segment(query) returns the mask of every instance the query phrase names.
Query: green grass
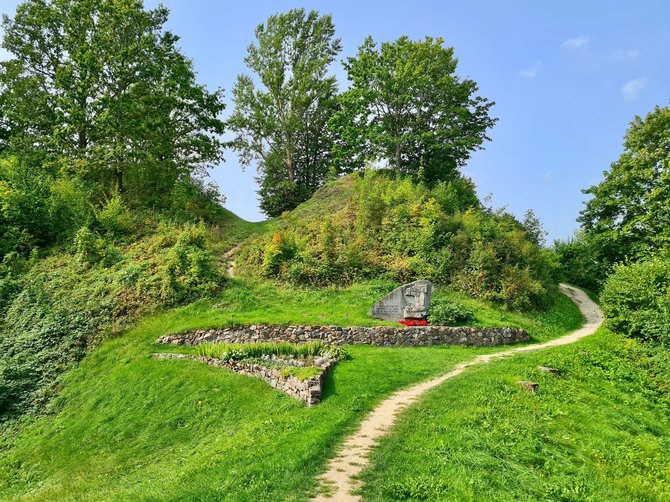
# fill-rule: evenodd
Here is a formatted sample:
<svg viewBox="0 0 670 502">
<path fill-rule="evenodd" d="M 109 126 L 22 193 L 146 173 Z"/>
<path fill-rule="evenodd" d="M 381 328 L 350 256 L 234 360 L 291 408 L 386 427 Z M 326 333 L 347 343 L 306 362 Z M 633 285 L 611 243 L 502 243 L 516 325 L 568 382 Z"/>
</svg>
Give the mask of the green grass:
<svg viewBox="0 0 670 502">
<path fill-rule="evenodd" d="M 411 500 L 476 501 L 548 500 L 557 501 L 670 501 L 670 387 L 670 352 L 657 348 L 650 350 L 602 329 L 597 334 L 575 345 L 522 355 L 473 369 L 434 390 L 404 414 L 391 435 L 384 438 L 372 457 L 372 465 L 363 473 L 365 501 Z M 539 382 L 539 393 L 531 394 L 516 384 L 519 379 Z M 559 368 L 561 376 L 555 377 L 536 371 L 538 365 Z"/>
<path fill-rule="evenodd" d="M 237 360 L 260 357 L 264 355 L 271 356 L 301 357 L 302 358 L 322 355 L 328 351 L 328 346 L 324 343 L 320 341 L 312 341 L 304 343 L 274 342 L 250 343 L 229 343 L 225 342 L 213 343 L 204 343 L 197 345 L 196 350 L 197 354 L 202 356 L 226 360 Z"/>
<path fill-rule="evenodd" d="M 47 415 L 4 430 L 0 451 L 0 499 L 40 501 L 95 500 L 305 500 L 316 488 L 316 478 L 341 441 L 379 401 L 397 389 L 446 371 L 456 363 L 492 349 L 453 347 L 410 348 L 350 347 L 351 361 L 340 362 L 325 382 L 324 401 L 312 409 L 256 379 L 192 361 L 151 359 L 150 354 L 158 349 L 154 339 L 166 333 L 232 323 L 349 324 L 377 324 L 366 317 L 367 307 L 389 285 L 370 283 L 340 289 L 287 291 L 284 287 L 265 283 L 235 281 L 216 301 L 204 301 L 149 318 L 123 336 L 105 343 L 65 376 L 59 396 L 52 403 Z M 496 314 L 493 308 L 477 302 L 481 322 L 519 322 L 530 330 L 536 340 L 552 337 L 571 329 L 576 308 L 560 302 L 554 315 L 524 317 L 518 314 Z"/>
</svg>

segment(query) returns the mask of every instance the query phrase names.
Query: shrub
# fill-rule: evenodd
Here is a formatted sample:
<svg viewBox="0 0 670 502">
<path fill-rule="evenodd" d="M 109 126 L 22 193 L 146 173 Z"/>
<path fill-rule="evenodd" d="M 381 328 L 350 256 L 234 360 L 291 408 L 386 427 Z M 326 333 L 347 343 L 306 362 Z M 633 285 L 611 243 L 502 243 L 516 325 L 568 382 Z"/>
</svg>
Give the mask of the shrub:
<svg viewBox="0 0 670 502">
<path fill-rule="evenodd" d="M 176 242 L 168 252 L 162 282 L 161 296 L 167 303 L 176 303 L 212 295 L 224 284 L 225 280 L 218 267 L 212 254 L 206 247 L 205 233 L 203 226 L 189 225 L 180 233 Z"/>
<path fill-rule="evenodd" d="M 433 325 L 444 325 L 449 326 L 469 323 L 475 321 L 475 315 L 470 309 L 463 304 L 443 299 L 433 299 L 429 307 L 428 316 L 428 321 Z"/>
<path fill-rule="evenodd" d="M 613 273 L 609 276 L 600 298 L 608 327 L 612 330 L 630 337 L 636 337 L 670 346 L 670 258 L 665 257 L 627 265 L 615 266 Z"/>
<path fill-rule="evenodd" d="M 118 192 L 111 195 L 104 204 L 101 210 L 97 212 L 96 217 L 97 222 L 103 232 L 113 235 L 121 235 L 127 233 L 131 227 L 131 215 L 127 208 L 121 195 Z"/>
</svg>

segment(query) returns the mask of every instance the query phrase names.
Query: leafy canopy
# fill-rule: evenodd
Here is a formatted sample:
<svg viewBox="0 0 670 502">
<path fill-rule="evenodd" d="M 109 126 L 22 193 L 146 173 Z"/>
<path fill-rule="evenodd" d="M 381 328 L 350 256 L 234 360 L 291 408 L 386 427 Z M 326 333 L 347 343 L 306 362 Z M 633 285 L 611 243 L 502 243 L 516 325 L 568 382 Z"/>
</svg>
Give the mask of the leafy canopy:
<svg viewBox="0 0 670 502">
<path fill-rule="evenodd" d="M 28 0 L 18 6 L 15 18 L 3 17 L 3 46 L 14 58 L 0 65 L 0 102 L 2 106 L 2 148 L 37 163 L 44 162 L 56 171 L 64 169 L 102 186 L 116 184 L 119 190 L 127 189 L 141 200 L 155 203 L 179 181 L 221 160 L 221 144 L 217 136 L 223 132 L 223 123 L 217 117 L 224 107 L 221 90 L 211 93 L 203 86 L 196 83 L 192 62 L 177 49 L 178 37 L 163 29 L 169 11 L 163 6 L 146 11 L 141 0 Z"/>
<path fill-rule="evenodd" d="M 340 97 L 340 110 L 330 123 L 338 138 L 335 149 L 336 157 L 341 169 L 347 171 L 362 167 L 367 160 L 383 161 L 398 172 L 413 175 L 431 185 L 439 181 L 448 181 L 457 177 L 457 171 L 482 144 L 487 139 L 486 132 L 497 121 L 488 115 L 494 103 L 476 95 L 478 88 L 474 81 L 458 77 L 455 73 L 458 61 L 453 54 L 453 48 L 443 46 L 443 39 L 426 37 L 423 41 L 413 41 L 403 35 L 393 43 L 384 42 L 379 49 L 371 36 L 366 39 L 355 57 L 348 58 L 344 65 L 351 83 L 350 89 Z"/>
<path fill-rule="evenodd" d="M 619 159 L 612 164 L 609 171 L 604 171 L 604 181 L 583 191 L 593 197 L 587 203 L 579 218 L 586 233 L 598 246 L 602 259 L 611 264 L 629 259 L 636 260 L 647 257 L 659 252 L 668 251 L 670 244 L 670 107 L 657 107 L 644 118 L 636 116 L 625 136 L 624 150 Z"/>
<path fill-rule="evenodd" d="M 245 62 L 255 76 L 239 75 L 233 91 L 235 110 L 228 122 L 228 127 L 237 134 L 231 145 L 239 154 L 242 165 L 258 164 L 261 209 L 270 216 L 275 216 L 286 210 L 292 209 L 305 200 L 324 182 L 330 164 L 331 140 L 326 125 L 334 109 L 337 86 L 335 77 L 328 74 L 328 68 L 341 49 L 340 40 L 335 38 L 331 16 L 320 16 L 318 12 L 293 9 L 286 13 L 273 15 L 256 29 L 256 43 L 249 46 Z"/>
</svg>

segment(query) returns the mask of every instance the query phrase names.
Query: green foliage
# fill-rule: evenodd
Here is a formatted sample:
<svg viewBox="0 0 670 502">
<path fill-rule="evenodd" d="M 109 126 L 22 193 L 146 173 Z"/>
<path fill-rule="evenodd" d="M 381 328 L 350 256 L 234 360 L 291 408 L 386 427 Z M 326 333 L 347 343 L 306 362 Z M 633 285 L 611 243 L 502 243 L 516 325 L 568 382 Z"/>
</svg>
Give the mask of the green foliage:
<svg viewBox="0 0 670 502">
<path fill-rule="evenodd" d="M 257 163 L 260 186 L 259 192 L 261 209 L 269 216 L 277 216 L 307 200 L 317 188 L 323 184 L 329 169 L 332 138 L 326 127 L 327 122 L 334 111 L 337 86 L 335 76 L 328 76 L 328 68 L 341 49 L 340 39 L 335 39 L 331 15 L 320 16 L 317 11 L 306 12 L 301 8 L 273 15 L 256 29 L 256 43 L 249 46 L 245 62 L 263 85 L 259 90 L 251 76 L 239 75 L 233 91 L 235 110 L 227 124 L 237 137 L 230 144 L 239 154 L 242 165 Z"/>
<path fill-rule="evenodd" d="M 237 263 L 239 273 L 257 274 L 286 281 L 296 285 L 326 285 L 348 283 L 380 276 L 402 282 L 424 278 L 443 284 L 451 284 L 477 297 L 499 302 L 515 309 L 547 306 L 555 292 L 553 273 L 554 260 L 529 238 L 527 229 L 509 214 L 482 210 L 476 201 L 473 184 L 464 178 L 438 184 L 433 190 L 407 177 L 381 172 L 369 171 L 340 179 L 322 188 L 309 203 L 282 217 L 273 227 L 274 232 L 252 239 L 243 245 Z"/>
<path fill-rule="evenodd" d="M 97 223 L 103 232 L 112 235 L 121 235 L 130 231 L 131 216 L 121 195 L 115 191 L 107 200 L 99 211 L 95 215 Z"/>
<path fill-rule="evenodd" d="M 344 65 L 352 86 L 339 97 L 339 108 L 330 124 L 338 139 L 335 145 L 336 161 L 344 172 L 363 167 L 368 159 L 381 160 L 399 173 L 410 174 L 431 186 L 440 181 L 450 181 L 459 177 L 458 170 L 487 138 L 486 131 L 496 123 L 488 114 L 493 103 L 477 95 L 477 84 L 469 79 L 462 79 L 455 74 L 457 63 L 453 49 L 443 47 L 443 40 L 427 37 L 421 41 L 413 41 L 403 35 L 393 43 L 384 42 L 379 49 L 371 37 L 367 37 L 355 57 L 349 57 Z"/>
<path fill-rule="evenodd" d="M 391 434 L 383 438 L 371 457 L 371 466 L 363 472 L 363 498 L 370 501 L 411 500 L 495 500 L 592 501 L 637 500 L 662 501 L 670 496 L 669 452 L 667 442 L 670 432 L 670 387 L 670 352 L 626 340 L 603 329 L 575 345 L 521 355 L 469 370 L 458 378 L 447 381 L 403 414 Z M 515 384 L 521 379 L 540 383 L 535 395 Z M 560 377 L 538 372 L 538 365 L 560 369 Z"/>
<path fill-rule="evenodd" d="M 192 62 L 178 50 L 176 36 L 164 30 L 169 12 L 164 6 L 147 11 L 139 1 L 90 0 L 60 1 L 26 0 L 18 6 L 15 17 L 3 17 L 3 47 L 14 57 L 0 66 L 0 99 L 8 126 L 7 150 L 27 161 L 70 176 L 74 174 L 94 184 L 98 192 L 105 192 L 114 185 L 139 204 L 161 207 L 167 201 L 165 196 L 180 179 L 201 173 L 206 166 L 217 163 L 221 158 L 220 136 L 224 124 L 216 117 L 224 108 L 221 90 L 211 93 L 196 82 Z"/>
<path fill-rule="evenodd" d="M 670 259 L 663 257 L 626 265 L 617 265 L 607 279 L 600 298 L 608 327 L 618 333 L 670 346 Z"/>
<path fill-rule="evenodd" d="M 331 352 L 330 347 L 321 341 L 314 341 L 297 344 L 286 342 L 266 342 L 239 344 L 222 342 L 218 343 L 202 343 L 197 346 L 197 353 L 202 356 L 215 358 L 225 360 L 239 360 L 253 358 L 259 358 L 263 356 L 276 356 L 302 358 L 320 356 Z"/>
<path fill-rule="evenodd" d="M 428 314 L 428 320 L 431 325 L 440 325 L 451 326 L 471 323 L 476 319 L 473 311 L 463 304 L 445 299 L 437 298 L 430 303 Z"/>
<path fill-rule="evenodd" d="M 601 252 L 602 248 L 599 244 L 604 240 L 601 236 L 591 235 L 581 231 L 572 238 L 565 241 L 556 241 L 553 248 L 558 262 L 558 275 L 561 281 L 580 286 L 593 291 L 601 291 L 612 266 Z"/>
<path fill-rule="evenodd" d="M 64 372 L 82 358 L 95 340 L 124 329 L 140 314 L 159 308 L 213 295 L 219 292 L 224 283 L 218 264 L 208 249 L 204 227 L 190 225 L 178 226 L 161 224 L 155 233 L 122 247 L 116 246 L 87 227 L 81 227 L 74 240 L 75 255 L 60 254 L 43 260 L 29 262 L 15 254 L 6 256 L 0 266 L 0 296 L 3 300 L 1 311 L 6 311 L 0 330 L 0 392 L 3 404 L 0 408 L 0 419 L 38 409 L 48 400 Z"/>
<path fill-rule="evenodd" d="M 0 158 L 0 258 L 7 253 L 14 251 L 26 253 L 35 248 L 71 239 L 77 230 L 92 218 L 92 208 L 89 202 L 89 191 L 84 183 L 75 179 L 56 178 L 40 167 L 35 167 L 14 157 Z"/>
<path fill-rule="evenodd" d="M 670 107 L 657 107 L 645 117 L 635 117 L 624 137 L 624 151 L 605 173 L 602 182 L 583 191 L 592 196 L 579 217 L 591 248 L 591 258 L 595 260 L 599 269 L 609 272 L 613 264 L 649 258 L 660 252 L 670 250 L 670 193 L 667 181 L 670 174 Z"/>
<path fill-rule="evenodd" d="M 161 290 L 161 295 L 168 304 L 183 302 L 209 296 L 217 292 L 223 284 L 224 280 L 212 254 L 206 248 L 205 232 L 203 226 L 187 226 L 178 236 L 176 241 L 167 254 Z"/>
<path fill-rule="evenodd" d="M 309 366 L 299 367 L 294 366 L 290 367 L 285 367 L 281 369 L 282 377 L 287 378 L 293 376 L 297 378 L 302 381 L 306 380 L 313 377 L 318 376 L 322 372 L 321 368 L 314 366 Z"/>
</svg>

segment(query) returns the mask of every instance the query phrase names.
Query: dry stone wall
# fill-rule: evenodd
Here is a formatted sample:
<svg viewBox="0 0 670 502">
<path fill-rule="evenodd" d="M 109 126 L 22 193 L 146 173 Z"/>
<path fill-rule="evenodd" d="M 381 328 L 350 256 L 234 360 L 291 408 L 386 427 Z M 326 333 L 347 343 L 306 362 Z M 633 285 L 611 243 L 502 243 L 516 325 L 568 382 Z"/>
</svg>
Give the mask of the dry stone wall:
<svg viewBox="0 0 670 502">
<path fill-rule="evenodd" d="M 492 346 L 510 344 L 529 341 L 529 336 L 523 329 L 510 327 L 495 328 L 485 327 L 458 327 L 436 326 L 398 327 L 379 326 L 375 327 L 298 326 L 253 325 L 252 326 L 221 328 L 166 335 L 161 337 L 156 341 L 163 343 L 182 345 L 194 345 L 205 342 L 247 343 L 288 341 L 293 342 L 322 341 L 328 344 L 345 345 L 404 346 L 428 346 L 446 344 L 476 346 Z"/>
<path fill-rule="evenodd" d="M 214 358 L 183 354 L 160 353 L 152 355 L 156 359 L 186 359 L 195 360 L 213 366 L 229 369 L 242 374 L 261 378 L 269 383 L 272 387 L 304 401 L 309 407 L 321 402 L 322 392 L 322 387 L 325 377 L 338 361 L 331 359 L 319 366 L 323 370 L 319 375 L 303 380 L 293 376 L 284 377 L 279 369 L 266 367 L 258 364 L 241 361 L 226 361 Z"/>
</svg>

